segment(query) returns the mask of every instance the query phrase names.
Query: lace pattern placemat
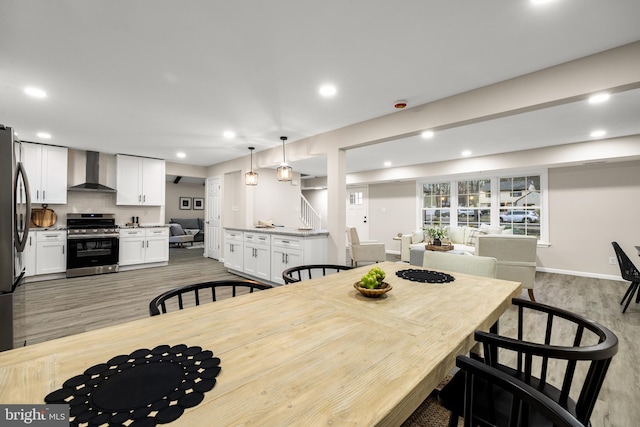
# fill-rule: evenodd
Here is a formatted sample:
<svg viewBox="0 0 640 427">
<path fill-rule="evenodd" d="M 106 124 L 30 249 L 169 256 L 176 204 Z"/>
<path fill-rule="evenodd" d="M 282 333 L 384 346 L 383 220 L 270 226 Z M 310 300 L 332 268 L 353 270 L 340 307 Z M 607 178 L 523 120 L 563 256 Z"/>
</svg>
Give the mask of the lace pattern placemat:
<svg viewBox="0 0 640 427">
<path fill-rule="evenodd" d="M 216 378 L 220 371 L 220 359 L 214 356 L 212 352 L 197 346 L 189 347 L 183 344 L 173 346 L 161 345 L 151 350 L 139 349 L 128 355 L 120 355 L 112 358 L 108 361 L 88 368 L 84 373 L 71 378 L 64 382 L 62 387 L 46 396 L 44 400 L 48 403 L 70 404 L 70 425 L 79 426 L 152 426 L 171 422 L 179 418 L 186 408 L 197 406 L 204 398 L 204 394 L 215 386 Z"/>
<path fill-rule="evenodd" d="M 456 279 L 454 277 L 448 274 L 440 272 L 428 270 L 416 269 L 407 269 L 396 272 L 396 275 L 401 278 L 422 283 L 448 283 L 453 281 Z"/>
</svg>

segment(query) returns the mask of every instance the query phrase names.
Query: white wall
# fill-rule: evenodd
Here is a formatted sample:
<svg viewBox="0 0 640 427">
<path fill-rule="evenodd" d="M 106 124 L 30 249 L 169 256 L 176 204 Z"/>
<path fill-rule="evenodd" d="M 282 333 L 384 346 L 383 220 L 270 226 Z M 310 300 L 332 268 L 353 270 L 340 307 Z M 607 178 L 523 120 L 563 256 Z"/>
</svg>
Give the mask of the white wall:
<svg viewBox="0 0 640 427">
<path fill-rule="evenodd" d="M 204 210 L 193 210 L 193 201 L 192 199 L 191 209 L 186 210 L 180 209 L 179 202 L 180 197 L 198 198 L 202 198 L 204 203 L 205 193 L 205 188 L 203 184 L 191 183 L 186 183 L 180 182 L 176 184 L 171 181 L 166 181 L 165 208 L 165 214 L 167 223 L 172 218 L 204 218 Z"/>
<path fill-rule="evenodd" d="M 287 182 L 281 182 L 277 180 L 277 174 L 276 170 L 270 169 L 261 169 L 259 172 L 259 178 L 258 185 L 252 188 L 253 213 L 252 222 L 246 225 L 250 226 L 257 224 L 258 220 L 267 220 L 272 219 L 274 224 L 281 225 L 290 228 L 296 228 L 303 225 L 299 219 L 300 211 L 300 199 L 301 191 L 299 173 L 294 173 L 293 179 L 298 185 L 292 185 L 293 181 Z M 244 187 L 244 180 L 242 183 Z"/>
<path fill-rule="evenodd" d="M 640 210 L 640 161 L 585 165 L 553 169 L 549 169 L 550 247 L 538 249 L 538 266 L 548 271 L 560 270 L 583 273 L 590 275 L 620 276 L 618 265 L 609 265 L 609 258 L 615 256 L 611 242 L 617 241 L 630 258 L 638 265 L 639 258 L 634 246 L 640 246 L 640 222 L 637 217 Z"/>
<path fill-rule="evenodd" d="M 416 181 L 408 181 L 369 185 L 369 235 L 370 239 L 384 242 L 386 251 L 394 253 L 400 251 L 400 243 L 392 239 L 399 233 L 408 233 L 416 228 L 416 217 L 418 208 L 416 196 Z"/>
</svg>

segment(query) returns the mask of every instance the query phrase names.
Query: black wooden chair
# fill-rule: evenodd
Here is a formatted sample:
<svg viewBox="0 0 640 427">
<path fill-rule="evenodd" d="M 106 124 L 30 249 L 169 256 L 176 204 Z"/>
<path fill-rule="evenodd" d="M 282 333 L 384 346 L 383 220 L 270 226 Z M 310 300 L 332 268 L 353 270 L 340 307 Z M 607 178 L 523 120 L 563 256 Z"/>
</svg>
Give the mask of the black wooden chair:
<svg viewBox="0 0 640 427">
<path fill-rule="evenodd" d="M 585 427 L 574 416 L 556 402 L 541 392 L 521 381 L 497 369 L 491 367 L 479 361 L 463 356 L 457 356 L 456 365 L 465 373 L 465 393 L 464 426 L 469 427 L 478 425 L 487 426 L 516 426 L 539 427 L 544 426 L 567 427 Z M 486 411 L 486 406 L 477 402 L 485 402 L 487 397 L 504 406 L 502 410 L 492 413 Z M 478 395 L 478 389 L 474 386 L 478 382 L 490 385 L 490 394 Z"/>
<path fill-rule="evenodd" d="M 634 293 L 638 292 L 636 300 L 636 303 L 640 302 L 640 293 L 639 289 L 640 283 L 640 272 L 621 248 L 617 242 L 612 242 L 612 244 L 616 254 L 621 273 L 623 279 L 631 282 L 631 283 L 620 303 L 621 306 L 626 300 L 626 304 L 624 304 L 623 313 L 625 313 L 630 303 L 634 296 Z"/>
<path fill-rule="evenodd" d="M 614 333 L 600 324 L 568 311 L 538 303 L 519 299 L 512 299 L 513 304 L 518 307 L 517 338 L 512 338 L 493 333 L 475 331 L 475 340 L 482 344 L 485 363 L 523 381 L 545 394 L 566 409 L 584 425 L 588 425 L 597 398 L 612 358 L 618 351 L 618 339 Z M 444 386 L 439 395 L 439 400 L 444 407 L 451 411 L 450 426 L 456 426 L 460 415 L 464 413 L 464 375 L 458 372 L 449 383 Z M 486 393 L 487 384 L 477 380 L 475 385 L 478 389 L 477 393 Z M 510 358 L 509 363 L 503 364 L 498 362 L 498 349 L 502 358 Z M 570 396 L 572 387 L 580 393 L 576 401 Z M 575 379 L 577 369 L 579 373 L 578 378 L 585 378 L 581 385 Z M 484 404 L 489 408 L 493 408 L 492 400 L 485 400 Z M 550 378 L 557 378 L 557 386 L 550 383 Z M 525 318 L 528 328 L 525 338 Z M 551 368 L 553 375 L 548 375 Z M 500 410 L 496 404 L 495 411 Z"/>
<path fill-rule="evenodd" d="M 350 269 L 353 267 L 342 265 L 320 264 L 316 264 L 314 265 L 303 265 L 290 268 L 283 271 L 282 276 L 285 284 L 288 284 L 325 276 L 329 274 L 337 273 L 341 271 Z"/>
<path fill-rule="evenodd" d="M 216 301 L 218 298 L 218 291 L 223 290 L 230 290 L 232 298 L 239 294 L 250 293 L 259 290 L 271 289 L 273 286 L 249 280 L 224 280 L 222 281 L 214 281 L 188 285 L 170 290 L 159 295 L 152 300 L 149 305 L 150 316 L 160 315 L 162 313 L 167 313 L 167 302 L 170 307 L 174 307 L 177 301 L 177 309 L 182 310 L 185 306 L 185 301 L 190 306 L 196 306 L 200 305 L 201 297 L 211 296 L 211 301 Z"/>
</svg>

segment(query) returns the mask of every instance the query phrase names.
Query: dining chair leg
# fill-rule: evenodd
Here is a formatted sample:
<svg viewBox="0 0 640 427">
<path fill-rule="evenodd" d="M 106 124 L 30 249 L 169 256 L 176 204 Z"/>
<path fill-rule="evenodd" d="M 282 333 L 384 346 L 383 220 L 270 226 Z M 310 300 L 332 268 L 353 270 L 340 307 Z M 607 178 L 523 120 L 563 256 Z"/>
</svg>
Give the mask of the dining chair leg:
<svg viewBox="0 0 640 427">
<path fill-rule="evenodd" d="M 635 292 L 638 288 L 639 283 L 638 282 L 634 282 L 632 285 L 633 287 L 631 293 L 630 293 L 622 313 L 625 313 L 628 307 L 628 306 L 633 298 Z"/>
<path fill-rule="evenodd" d="M 459 418 L 457 414 L 451 413 L 449 420 L 448 427 L 457 427 L 458 425 L 458 418 Z"/>
<path fill-rule="evenodd" d="M 528 293 L 529 297 L 532 302 L 535 302 L 535 298 L 534 296 L 533 289 L 529 288 L 531 289 L 528 289 Z"/>
<path fill-rule="evenodd" d="M 629 286 L 622 299 L 620 302 L 620 305 L 622 305 L 627 298 L 628 296 L 631 292 L 634 287 L 634 284 L 636 284 L 632 282 Z"/>
</svg>

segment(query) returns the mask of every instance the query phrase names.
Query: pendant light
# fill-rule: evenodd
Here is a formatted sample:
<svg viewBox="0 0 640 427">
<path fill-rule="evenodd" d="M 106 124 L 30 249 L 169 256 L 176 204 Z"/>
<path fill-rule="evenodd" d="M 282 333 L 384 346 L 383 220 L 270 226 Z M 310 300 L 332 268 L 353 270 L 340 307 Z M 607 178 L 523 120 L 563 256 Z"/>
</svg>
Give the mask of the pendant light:
<svg viewBox="0 0 640 427">
<path fill-rule="evenodd" d="M 283 143 L 283 161 L 280 167 L 277 168 L 277 176 L 279 181 L 292 181 L 292 168 L 287 165 L 285 155 L 285 141 L 288 139 L 285 135 L 280 137 Z"/>
<path fill-rule="evenodd" d="M 250 171 L 245 174 L 245 184 L 249 186 L 254 186 L 258 184 L 258 175 L 257 173 L 253 171 L 252 154 L 254 149 L 256 148 L 253 147 L 247 147 L 250 151 L 251 155 L 251 167 Z"/>
</svg>

